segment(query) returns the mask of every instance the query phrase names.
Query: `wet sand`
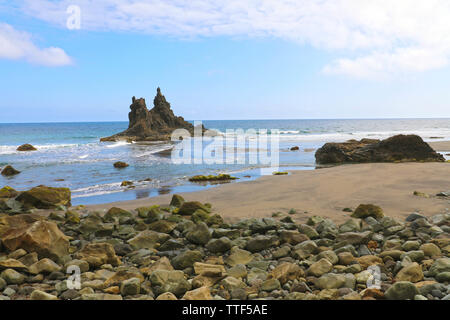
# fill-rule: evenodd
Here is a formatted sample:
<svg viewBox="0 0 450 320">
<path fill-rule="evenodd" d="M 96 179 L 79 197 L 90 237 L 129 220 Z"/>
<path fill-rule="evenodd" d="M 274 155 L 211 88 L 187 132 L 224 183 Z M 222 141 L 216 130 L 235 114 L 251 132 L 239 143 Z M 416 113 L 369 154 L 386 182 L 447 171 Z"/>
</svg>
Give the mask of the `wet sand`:
<svg viewBox="0 0 450 320">
<path fill-rule="evenodd" d="M 194 200 L 211 203 L 214 210 L 230 222 L 249 217 L 271 217 L 274 212 L 286 213 L 291 209 L 295 209 L 298 213 L 291 216 L 300 223 L 314 214 L 330 218 L 339 223 L 349 218 L 350 213 L 341 211 L 346 207 L 355 208 L 362 203 L 371 203 L 381 206 L 387 216 L 403 219 L 409 214 L 415 211 L 428 216 L 445 212 L 450 206 L 450 200 L 437 197 L 426 198 L 413 195 L 414 190 L 434 195 L 440 191 L 450 191 L 450 163 L 373 163 L 371 164 L 354 164 L 304 171 L 293 171 L 287 176 L 264 176 L 256 180 L 227 184 L 201 191 L 181 194 L 188 202 Z M 88 208 L 96 210 L 105 210 L 114 206 L 129 209 L 156 204 L 165 205 L 169 204 L 172 195 L 163 195 L 157 197 L 89 206 Z M 435 148 L 441 151 L 444 143 Z M 450 147 L 450 142 L 446 142 L 446 147 Z"/>
</svg>

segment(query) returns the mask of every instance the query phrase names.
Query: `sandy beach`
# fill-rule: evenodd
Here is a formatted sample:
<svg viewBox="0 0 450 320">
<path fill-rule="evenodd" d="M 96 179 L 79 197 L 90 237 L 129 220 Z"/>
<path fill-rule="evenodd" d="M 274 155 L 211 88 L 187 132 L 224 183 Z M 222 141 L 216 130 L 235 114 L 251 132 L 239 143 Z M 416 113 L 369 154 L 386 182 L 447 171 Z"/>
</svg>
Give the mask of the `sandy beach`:
<svg viewBox="0 0 450 320">
<path fill-rule="evenodd" d="M 430 142 L 429 145 L 435 150 L 439 152 L 450 152 L 450 141 L 437 141 L 435 142 Z"/>
<path fill-rule="evenodd" d="M 287 176 L 264 176 L 254 181 L 227 184 L 197 192 L 187 193 L 181 193 L 185 199 L 211 203 L 215 211 L 229 221 L 234 221 L 248 217 L 270 217 L 272 213 L 280 211 L 285 213 L 294 208 L 298 213 L 292 216 L 297 221 L 302 222 L 312 215 L 318 215 L 330 218 L 339 223 L 349 218 L 350 214 L 341 210 L 346 207 L 354 208 L 362 203 L 371 203 L 381 206 L 384 210 L 386 215 L 402 219 L 412 212 L 416 211 L 428 216 L 443 212 L 450 207 L 450 201 L 434 197 L 426 198 L 412 195 L 414 191 L 418 191 L 433 195 L 441 191 L 450 190 L 450 163 L 380 163 L 376 164 L 355 164 L 304 171 L 293 171 Z M 171 195 L 164 195 L 159 197 L 89 206 L 90 209 L 99 210 L 108 209 L 114 206 L 129 209 L 156 204 L 167 205 L 170 201 Z"/>
</svg>

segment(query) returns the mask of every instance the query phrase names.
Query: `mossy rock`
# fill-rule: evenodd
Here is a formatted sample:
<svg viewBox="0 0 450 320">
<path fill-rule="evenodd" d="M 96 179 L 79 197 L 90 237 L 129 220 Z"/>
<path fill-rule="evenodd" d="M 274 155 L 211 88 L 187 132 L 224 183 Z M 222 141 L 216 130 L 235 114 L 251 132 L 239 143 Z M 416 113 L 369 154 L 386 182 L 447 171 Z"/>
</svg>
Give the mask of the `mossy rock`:
<svg viewBox="0 0 450 320">
<path fill-rule="evenodd" d="M 220 174 L 218 175 L 197 175 L 190 178 L 189 177 L 189 181 L 194 182 L 200 182 L 217 181 L 221 181 L 234 180 L 238 178 L 232 176 L 228 174 Z"/>
<path fill-rule="evenodd" d="M 198 209 L 192 214 L 191 219 L 192 221 L 196 223 L 201 222 L 206 222 L 210 217 L 209 213 L 201 209 Z"/>
<path fill-rule="evenodd" d="M 18 192 L 14 189 L 12 187 L 6 186 L 0 189 L 0 198 L 13 198 L 17 196 L 18 194 Z"/>
<path fill-rule="evenodd" d="M 80 216 L 78 212 L 74 211 L 66 211 L 65 215 L 65 219 L 66 223 L 73 224 L 79 224 L 80 222 Z"/>
<path fill-rule="evenodd" d="M 152 223 L 148 226 L 148 229 L 154 231 L 162 233 L 166 233 L 168 234 L 172 232 L 175 228 L 177 223 L 166 220 L 159 220 Z"/>
<path fill-rule="evenodd" d="M 157 209 L 159 210 L 160 206 L 158 205 L 152 205 L 154 206 L 144 207 L 140 207 L 136 209 L 135 209 L 138 214 L 139 217 L 144 219 L 147 218 L 150 212 L 151 211 Z"/>
<path fill-rule="evenodd" d="M 5 176 L 11 176 L 16 175 L 20 173 L 21 172 L 17 170 L 10 165 L 6 165 L 1 172 L 2 175 Z"/>
<path fill-rule="evenodd" d="M 178 214 L 183 215 L 191 215 L 193 214 L 199 209 L 203 210 L 207 212 L 211 212 L 209 211 L 211 210 L 201 203 L 197 201 L 192 201 L 188 202 L 184 202 L 180 208 L 179 209 Z"/>
<path fill-rule="evenodd" d="M 181 205 L 185 202 L 184 198 L 180 195 L 176 194 L 175 193 L 172 197 L 170 204 L 170 206 L 172 206 L 177 208 L 181 207 Z"/>
<path fill-rule="evenodd" d="M 176 214 L 173 214 L 167 217 L 167 221 L 178 223 L 179 223 L 185 219 L 180 215 Z"/>
<path fill-rule="evenodd" d="M 384 214 L 382 209 L 378 206 L 371 204 L 360 204 L 355 210 L 351 216 L 350 217 L 363 219 L 368 217 L 372 217 L 376 219 L 380 219 L 384 217 Z"/>
<path fill-rule="evenodd" d="M 207 225 L 210 226 L 222 226 L 224 223 L 224 221 L 222 217 L 218 214 L 215 214 L 211 216 L 206 220 Z"/>
<path fill-rule="evenodd" d="M 50 209 L 56 208 L 60 206 L 64 206 L 67 207 L 71 206 L 71 193 L 70 189 L 66 188 L 56 188 L 43 186 L 39 186 L 27 191 L 23 192 L 15 199 L 20 202 L 25 206 L 29 208 Z"/>
<path fill-rule="evenodd" d="M 134 183 L 131 181 L 124 180 L 126 181 L 122 181 L 121 185 L 122 187 L 126 187 L 133 186 Z"/>
<path fill-rule="evenodd" d="M 273 175 L 288 175 L 288 172 L 273 172 Z"/>
<path fill-rule="evenodd" d="M 132 213 L 126 210 L 116 207 L 111 207 L 104 216 L 103 219 L 106 222 L 113 222 L 117 220 L 121 221 L 125 219 L 129 219 L 133 217 Z"/>
</svg>

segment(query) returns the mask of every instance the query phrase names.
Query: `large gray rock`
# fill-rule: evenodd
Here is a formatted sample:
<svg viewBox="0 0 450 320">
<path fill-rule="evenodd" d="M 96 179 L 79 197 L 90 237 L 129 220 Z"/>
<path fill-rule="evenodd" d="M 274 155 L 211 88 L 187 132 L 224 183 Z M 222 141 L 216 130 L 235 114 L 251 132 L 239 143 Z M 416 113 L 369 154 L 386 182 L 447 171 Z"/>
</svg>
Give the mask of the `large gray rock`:
<svg viewBox="0 0 450 320">
<path fill-rule="evenodd" d="M 381 141 L 369 139 L 363 139 L 360 141 L 352 140 L 342 143 L 327 143 L 316 151 L 315 157 L 318 164 L 347 163 L 385 162 L 406 161 L 433 161 L 444 162 L 444 156 L 436 152 L 420 137 L 416 135 L 397 135 Z"/>
</svg>

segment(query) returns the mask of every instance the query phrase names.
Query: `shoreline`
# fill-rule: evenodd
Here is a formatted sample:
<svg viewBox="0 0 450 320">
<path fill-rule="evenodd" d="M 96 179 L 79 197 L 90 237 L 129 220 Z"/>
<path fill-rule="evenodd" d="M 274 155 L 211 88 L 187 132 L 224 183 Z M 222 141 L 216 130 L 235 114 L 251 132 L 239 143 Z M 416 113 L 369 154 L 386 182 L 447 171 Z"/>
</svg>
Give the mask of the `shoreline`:
<svg viewBox="0 0 450 320">
<path fill-rule="evenodd" d="M 223 184 L 229 184 L 227 183 L 208 184 L 204 185 L 200 184 L 191 184 L 187 183 L 172 185 L 163 184 L 156 187 L 145 187 L 111 192 L 98 195 L 88 196 L 84 196 L 80 195 L 74 198 L 76 205 L 101 205 L 111 203 L 125 202 L 157 197 L 164 194 L 201 192 L 210 188 L 220 187 Z M 259 173 L 254 173 L 260 169 L 253 167 L 236 170 L 227 170 L 219 173 L 225 173 L 233 175 L 237 173 L 241 180 L 234 181 L 230 181 L 230 183 L 240 183 L 244 181 L 259 179 L 262 177 Z M 303 164 L 290 164 L 280 165 L 279 170 L 282 171 L 295 171 L 312 170 L 324 167 L 322 166 L 318 167 L 315 163 L 305 163 Z M 445 141 L 427 142 L 435 151 L 442 152 L 447 160 L 450 159 L 450 153 L 448 156 L 446 152 L 450 152 L 450 139 L 449 141 Z M 118 200 L 113 198 L 123 198 Z M 117 195 L 121 193 L 121 197 Z M 101 200 L 97 198 L 104 198 Z"/>
<path fill-rule="evenodd" d="M 313 170 L 305 170 L 292 171 L 286 176 L 263 176 L 254 180 L 222 185 L 200 191 L 179 193 L 188 201 L 197 201 L 211 203 L 215 212 L 223 216 L 226 221 L 234 222 L 242 218 L 269 217 L 276 212 L 286 213 L 293 208 L 298 213 L 291 216 L 297 222 L 305 222 L 310 216 L 317 215 L 332 219 L 338 223 L 343 222 L 349 218 L 351 213 L 341 211 L 347 207 L 354 209 L 361 203 L 371 203 L 380 206 L 387 216 L 402 219 L 412 212 L 418 212 L 426 216 L 443 213 L 450 208 L 450 201 L 434 197 L 426 198 L 413 195 L 414 190 L 432 195 L 442 191 L 450 191 L 450 165 L 446 163 L 370 163 L 368 164 L 351 164 Z M 168 194 L 147 198 L 85 206 L 89 210 L 105 211 L 112 207 L 118 207 L 129 210 L 144 206 L 169 204 L 172 194 Z"/>
</svg>

